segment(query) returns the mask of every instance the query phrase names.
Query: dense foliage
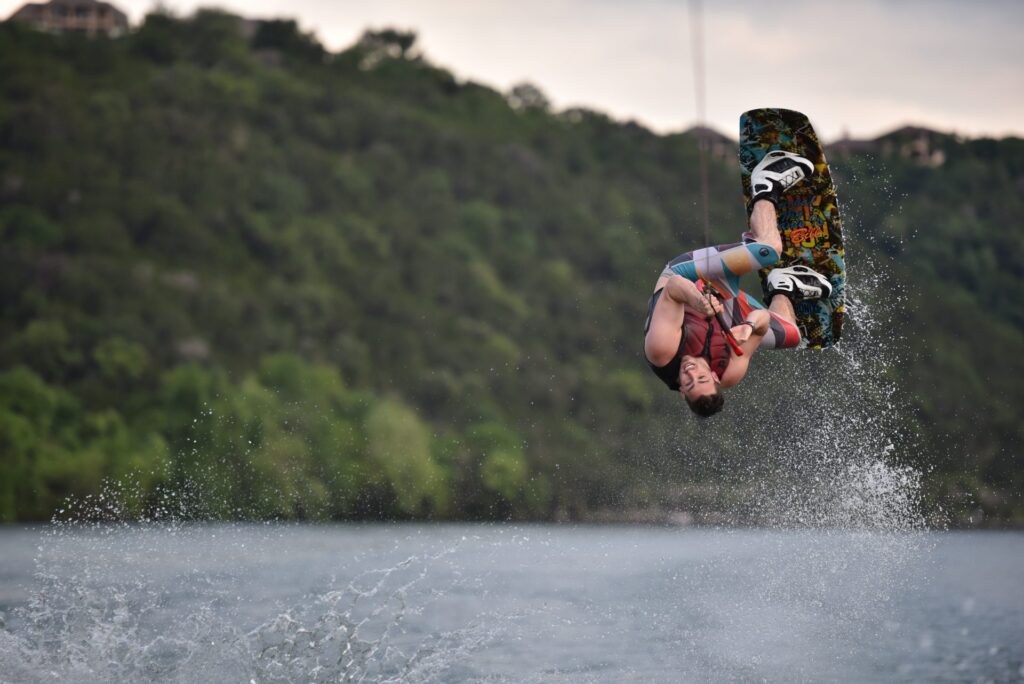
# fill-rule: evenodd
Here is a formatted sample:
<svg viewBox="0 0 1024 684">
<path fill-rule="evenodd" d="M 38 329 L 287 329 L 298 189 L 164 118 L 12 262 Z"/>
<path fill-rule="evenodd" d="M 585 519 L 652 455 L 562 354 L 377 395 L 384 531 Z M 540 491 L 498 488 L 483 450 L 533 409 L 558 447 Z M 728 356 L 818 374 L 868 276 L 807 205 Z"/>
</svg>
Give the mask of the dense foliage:
<svg viewBox="0 0 1024 684">
<path fill-rule="evenodd" d="M 646 371 L 639 349 L 647 295 L 661 265 L 680 250 L 702 244 L 695 141 L 688 135 L 664 136 L 581 109 L 553 114 L 540 91 L 525 85 L 506 95 L 456 78 L 419 57 L 412 34 L 372 32 L 344 53 L 329 54 L 291 22 L 265 22 L 248 31 L 235 17 L 206 10 L 187 20 L 152 13 L 138 31 L 117 40 L 51 36 L 0 24 L 0 520 L 45 519 L 65 496 L 95 494 L 106 480 L 132 477 L 143 494 L 137 508 L 149 506 L 145 493 L 200 487 L 206 515 L 280 517 L 572 518 L 602 510 L 657 506 L 671 487 L 715 478 L 711 468 L 679 469 L 657 445 L 703 439 L 708 429 L 678 420 L 682 406 Z M 920 424 L 932 495 L 963 509 L 962 493 L 995 516 L 1022 518 L 1021 393 L 1024 311 L 1014 298 L 1024 267 L 1021 230 L 1024 141 L 940 139 L 947 163 L 935 168 L 877 150 L 834 160 L 864 250 L 913 294 L 903 332 L 923 351 L 894 369 L 910 421 Z M 713 240 L 730 241 L 745 222 L 734 158 L 711 163 Z M 738 436 L 721 448 L 744 449 Z"/>
</svg>

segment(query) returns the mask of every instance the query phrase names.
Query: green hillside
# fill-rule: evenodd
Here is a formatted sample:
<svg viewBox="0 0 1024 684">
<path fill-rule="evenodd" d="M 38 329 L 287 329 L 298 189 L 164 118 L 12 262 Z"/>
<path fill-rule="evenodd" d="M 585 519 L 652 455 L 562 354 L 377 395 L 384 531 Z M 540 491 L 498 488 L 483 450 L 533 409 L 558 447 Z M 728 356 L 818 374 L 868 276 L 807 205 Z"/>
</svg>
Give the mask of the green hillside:
<svg viewBox="0 0 1024 684">
<path fill-rule="evenodd" d="M 580 519 L 676 505 L 680 491 L 710 491 L 749 450 L 744 421 L 762 421 L 756 391 L 782 387 L 792 358 L 772 358 L 715 427 L 696 424 L 643 365 L 640 327 L 659 267 L 678 252 L 703 244 L 695 141 L 691 135 L 662 136 L 586 109 L 553 113 L 539 92 L 525 86 L 508 95 L 456 78 L 418 56 L 413 35 L 372 32 L 344 53 L 329 54 L 290 22 L 264 22 L 248 33 L 234 16 L 202 11 L 186 21 L 154 13 L 137 32 L 113 41 L 51 36 L 0 24 L 0 521 L 45 519 L 66 495 L 96 495 L 108 480 L 131 480 L 119 502 L 132 515 L 171 499 L 195 517 Z M 1015 220 L 1024 213 L 1024 141 L 929 137 L 930 152 L 944 156 L 940 165 L 907 153 L 918 134 L 903 132 L 831 155 L 848 223 L 851 283 L 890 324 L 899 350 L 884 367 L 895 388 L 900 458 L 925 470 L 929 500 L 959 523 L 982 508 L 988 521 L 1024 521 L 1024 471 L 1020 423 L 1024 310 L 1014 297 L 1024 272 L 1024 241 Z M 711 162 L 713 240 L 733 241 L 745 220 L 734 157 Z"/>
</svg>

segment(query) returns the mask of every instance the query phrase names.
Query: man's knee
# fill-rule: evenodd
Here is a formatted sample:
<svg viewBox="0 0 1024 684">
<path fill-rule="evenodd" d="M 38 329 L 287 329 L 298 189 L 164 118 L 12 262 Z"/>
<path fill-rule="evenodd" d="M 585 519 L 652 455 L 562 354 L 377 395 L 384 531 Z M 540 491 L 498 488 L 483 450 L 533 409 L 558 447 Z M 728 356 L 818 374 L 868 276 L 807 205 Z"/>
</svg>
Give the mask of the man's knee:
<svg viewBox="0 0 1024 684">
<path fill-rule="evenodd" d="M 745 244 L 744 246 L 757 264 L 755 270 L 773 265 L 779 260 L 781 252 L 781 241 L 776 245 L 769 243 L 759 241 Z"/>
</svg>

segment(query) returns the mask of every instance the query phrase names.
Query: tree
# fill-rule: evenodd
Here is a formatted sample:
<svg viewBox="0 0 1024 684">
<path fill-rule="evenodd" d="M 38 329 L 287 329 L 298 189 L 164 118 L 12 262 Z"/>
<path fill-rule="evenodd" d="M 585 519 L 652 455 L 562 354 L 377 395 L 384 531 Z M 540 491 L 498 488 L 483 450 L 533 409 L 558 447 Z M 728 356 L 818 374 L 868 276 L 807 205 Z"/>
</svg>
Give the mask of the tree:
<svg viewBox="0 0 1024 684">
<path fill-rule="evenodd" d="M 512 87 L 507 96 L 507 100 L 509 104 L 514 110 L 522 112 L 526 111 L 549 112 L 551 107 L 550 102 L 545 94 L 535 85 L 528 83 L 521 83 Z"/>
</svg>

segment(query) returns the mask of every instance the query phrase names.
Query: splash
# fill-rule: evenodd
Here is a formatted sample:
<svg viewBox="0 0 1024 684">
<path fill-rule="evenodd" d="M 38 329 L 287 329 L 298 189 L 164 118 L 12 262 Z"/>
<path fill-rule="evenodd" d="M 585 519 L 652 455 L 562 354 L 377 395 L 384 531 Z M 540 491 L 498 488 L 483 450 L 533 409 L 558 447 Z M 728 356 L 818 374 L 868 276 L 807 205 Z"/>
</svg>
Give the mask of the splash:
<svg viewBox="0 0 1024 684">
<path fill-rule="evenodd" d="M 261 681 L 272 682 L 418 682 L 429 681 L 488 642 L 489 636 L 480 624 L 429 637 L 419 642 L 410 650 L 399 645 L 403 622 L 412 611 L 407 597 L 429 574 L 423 558 L 411 557 L 391 568 L 365 573 L 341 590 L 332 591 L 316 598 L 308 608 L 281 614 L 247 634 L 245 638 L 248 653 L 255 654 Z M 393 581 L 412 569 L 413 577 Z"/>
<path fill-rule="evenodd" d="M 836 347 L 822 352 L 760 353 L 747 380 L 731 392 L 730 401 L 745 409 L 727 429 L 739 435 L 732 446 L 712 439 L 712 450 L 697 449 L 697 457 L 715 462 L 736 494 L 727 511 L 734 522 L 754 523 L 774 528 L 830 528 L 871 530 L 882 533 L 914 533 L 927 528 L 922 506 L 922 474 L 918 468 L 918 440 L 912 415 L 891 370 L 905 363 L 914 351 L 899 331 L 900 312 L 910 304 L 904 291 L 883 268 L 862 257 L 851 265 L 844 338 Z M 868 250 L 858 249 L 855 230 L 847 241 L 854 253 L 867 254 Z"/>
<path fill-rule="evenodd" d="M 199 524 L 172 517 L 135 523 L 116 519 L 122 513 L 123 489 L 115 487 L 90 500 L 65 507 L 63 514 L 81 516 L 75 521 L 56 521 L 44 531 L 36 555 L 35 587 L 26 605 L 15 610 L 0 630 L 0 682 L 70 681 L 81 682 L 431 682 L 491 640 L 496 631 L 471 618 L 455 629 L 410 632 L 406 624 L 445 594 L 434 580 L 458 545 L 415 553 L 380 569 L 353 570 L 349 580 L 338 580 L 336 574 L 353 560 L 341 549 L 335 554 L 309 549 L 319 562 L 334 557 L 336 564 L 310 569 L 301 558 L 280 558 L 278 548 L 303 549 L 294 539 L 304 528 L 287 525 Z M 274 601 L 252 598 L 245 585 L 253 580 L 284 584 Z M 167 506 L 181 510 L 181 502 Z"/>
</svg>

